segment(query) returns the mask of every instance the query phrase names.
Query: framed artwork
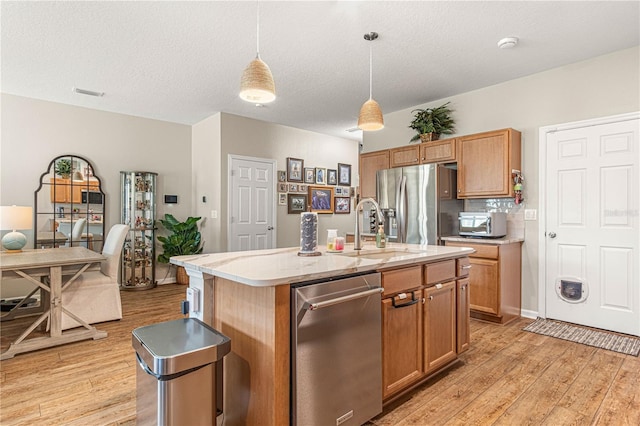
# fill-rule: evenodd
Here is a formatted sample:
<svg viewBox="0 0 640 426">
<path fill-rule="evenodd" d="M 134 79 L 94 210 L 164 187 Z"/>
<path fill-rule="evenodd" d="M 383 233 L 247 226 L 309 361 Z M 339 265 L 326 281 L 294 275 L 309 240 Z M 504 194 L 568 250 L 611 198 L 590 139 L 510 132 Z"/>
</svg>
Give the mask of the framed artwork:
<svg viewBox="0 0 640 426">
<path fill-rule="evenodd" d="M 311 208 L 311 212 L 324 213 L 333 213 L 334 196 L 334 192 L 332 187 L 320 186 L 309 186 L 309 196 Z"/>
<path fill-rule="evenodd" d="M 298 214 L 306 211 L 307 205 L 307 194 L 287 194 L 287 198 L 288 214 Z"/>
<path fill-rule="evenodd" d="M 337 170 L 335 169 L 327 169 L 327 184 L 330 185 L 337 185 Z"/>
<path fill-rule="evenodd" d="M 308 186 L 303 184 L 299 185 L 298 186 L 298 192 L 301 192 L 306 193 L 308 189 Z"/>
<path fill-rule="evenodd" d="M 339 163 L 338 166 L 338 184 L 341 185 L 350 186 L 351 184 L 351 165 Z"/>
<path fill-rule="evenodd" d="M 281 205 L 287 205 L 287 194 L 285 193 L 278 193 L 278 204 Z"/>
<path fill-rule="evenodd" d="M 349 197 L 335 197 L 335 201 L 334 212 L 337 214 L 346 214 L 350 213 L 350 204 L 351 198 Z"/>
<path fill-rule="evenodd" d="M 339 187 L 339 186 L 335 188 L 335 195 L 337 196 L 342 195 L 342 187 Z"/>
<path fill-rule="evenodd" d="M 298 192 L 298 184 L 289 184 L 289 192 Z"/>
<path fill-rule="evenodd" d="M 324 168 L 315 168 L 315 183 L 318 184 L 322 184 L 322 185 L 326 184 L 326 169 Z"/>
<path fill-rule="evenodd" d="M 287 192 L 288 190 L 288 184 L 286 183 L 278 183 L 278 192 Z"/>
<path fill-rule="evenodd" d="M 278 181 L 281 182 L 285 182 L 286 180 L 286 171 L 282 170 L 278 170 Z"/>
<path fill-rule="evenodd" d="M 303 171 L 303 165 L 304 163 L 302 159 L 287 157 L 287 180 L 293 182 L 303 182 L 303 177 L 302 175 Z"/>
<path fill-rule="evenodd" d="M 304 172 L 305 174 L 304 178 L 304 182 L 308 184 L 312 184 L 316 183 L 315 180 L 315 172 L 314 168 L 304 168 Z"/>
</svg>

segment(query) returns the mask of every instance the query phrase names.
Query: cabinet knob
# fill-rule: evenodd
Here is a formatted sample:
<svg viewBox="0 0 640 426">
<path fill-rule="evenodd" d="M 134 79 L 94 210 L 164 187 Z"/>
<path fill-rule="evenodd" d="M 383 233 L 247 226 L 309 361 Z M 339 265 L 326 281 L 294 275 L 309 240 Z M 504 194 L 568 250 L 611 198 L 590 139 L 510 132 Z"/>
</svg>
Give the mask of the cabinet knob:
<svg viewBox="0 0 640 426">
<path fill-rule="evenodd" d="M 429 300 L 433 300 L 433 296 L 429 296 L 428 298 Z"/>
</svg>

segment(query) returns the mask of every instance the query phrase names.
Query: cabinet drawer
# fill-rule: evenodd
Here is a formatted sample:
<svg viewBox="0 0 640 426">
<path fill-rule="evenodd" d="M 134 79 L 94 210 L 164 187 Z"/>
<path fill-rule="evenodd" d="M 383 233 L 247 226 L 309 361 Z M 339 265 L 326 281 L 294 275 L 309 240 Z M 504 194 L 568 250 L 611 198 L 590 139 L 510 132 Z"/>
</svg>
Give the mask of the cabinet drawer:
<svg viewBox="0 0 640 426">
<path fill-rule="evenodd" d="M 498 245 L 492 244 L 477 244 L 462 242 L 451 242 L 447 241 L 446 244 L 448 246 L 469 247 L 475 250 L 475 253 L 470 254 L 470 257 L 481 258 L 498 259 L 498 255 L 499 249 Z"/>
<path fill-rule="evenodd" d="M 384 296 L 400 292 L 404 292 L 422 286 L 421 265 L 407 268 L 382 272 L 382 285 L 384 289 Z"/>
<path fill-rule="evenodd" d="M 467 258 L 461 258 L 456 260 L 456 263 L 457 277 L 464 277 L 469 275 L 469 271 L 471 268 L 469 258 L 465 257 Z"/>
<path fill-rule="evenodd" d="M 454 259 L 449 260 L 425 265 L 424 274 L 425 278 L 424 280 L 426 285 L 430 285 L 444 282 L 455 278 L 456 274 L 456 264 Z"/>
</svg>

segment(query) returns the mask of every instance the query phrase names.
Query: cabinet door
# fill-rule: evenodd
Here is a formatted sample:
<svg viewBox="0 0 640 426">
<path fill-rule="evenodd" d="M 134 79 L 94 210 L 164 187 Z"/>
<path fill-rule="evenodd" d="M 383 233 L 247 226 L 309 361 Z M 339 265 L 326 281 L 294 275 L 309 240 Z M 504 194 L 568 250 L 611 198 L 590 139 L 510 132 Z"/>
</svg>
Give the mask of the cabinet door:
<svg viewBox="0 0 640 426">
<path fill-rule="evenodd" d="M 383 353 L 383 398 L 386 398 L 404 389 L 421 378 L 423 374 L 422 364 L 423 360 L 422 322 L 421 289 L 404 294 L 406 298 L 397 297 L 382 299 L 382 329 L 383 337 L 382 341 Z"/>
<path fill-rule="evenodd" d="M 475 258 L 471 257 L 470 262 L 472 267 L 469 273 L 470 287 L 470 306 L 472 310 L 496 315 L 500 315 L 500 299 L 498 260 Z"/>
<path fill-rule="evenodd" d="M 456 139 L 449 139 L 445 140 L 429 142 L 420 144 L 420 159 L 421 163 L 455 162 L 456 160 Z"/>
<path fill-rule="evenodd" d="M 51 203 L 71 203 L 71 194 L 70 179 L 64 179 L 52 178 L 51 181 L 51 186 L 50 190 L 51 194 Z"/>
<path fill-rule="evenodd" d="M 423 320 L 425 355 L 425 373 L 434 371 L 452 361 L 456 359 L 457 344 L 456 329 L 456 285 L 455 280 L 424 289 L 425 299 Z"/>
<path fill-rule="evenodd" d="M 360 178 L 359 182 L 360 188 L 360 194 L 362 198 L 370 197 L 376 199 L 376 174 L 378 170 L 382 170 L 390 168 L 390 163 L 389 150 L 384 150 L 361 154 L 360 157 L 359 170 Z"/>
<path fill-rule="evenodd" d="M 513 197 L 513 184 L 511 176 L 511 169 L 520 169 L 520 133 L 512 129 L 503 130 L 461 137 L 458 140 L 458 198 L 483 198 L 500 196 Z"/>
<path fill-rule="evenodd" d="M 420 153 L 420 145 L 411 145 L 407 146 L 396 148 L 390 150 L 390 159 L 391 167 L 400 167 L 405 166 L 416 165 L 420 163 L 419 159 Z"/>
<path fill-rule="evenodd" d="M 469 286 L 469 279 L 467 278 L 457 280 L 457 292 L 456 296 L 457 306 L 457 353 L 459 354 L 469 349 L 470 343 L 470 309 Z"/>
</svg>

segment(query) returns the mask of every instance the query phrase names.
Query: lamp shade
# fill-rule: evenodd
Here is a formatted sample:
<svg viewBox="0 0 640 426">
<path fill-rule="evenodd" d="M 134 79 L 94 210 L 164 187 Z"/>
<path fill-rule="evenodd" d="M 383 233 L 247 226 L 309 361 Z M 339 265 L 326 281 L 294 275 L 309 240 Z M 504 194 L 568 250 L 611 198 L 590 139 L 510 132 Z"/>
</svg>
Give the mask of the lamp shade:
<svg viewBox="0 0 640 426">
<path fill-rule="evenodd" d="M 358 128 L 364 131 L 375 131 L 384 128 L 383 114 L 379 105 L 375 100 L 371 99 L 365 102 L 361 108 L 359 115 L 358 122 Z"/>
<path fill-rule="evenodd" d="M 0 229 L 5 230 L 27 230 L 32 228 L 32 207 L 18 206 L 12 205 L 14 206 L 4 206 L 0 207 Z"/>
<path fill-rule="evenodd" d="M 257 56 L 245 69 L 241 79 L 240 98 L 246 101 L 259 104 L 273 102 L 276 97 L 274 80 L 269 66 Z"/>
</svg>

